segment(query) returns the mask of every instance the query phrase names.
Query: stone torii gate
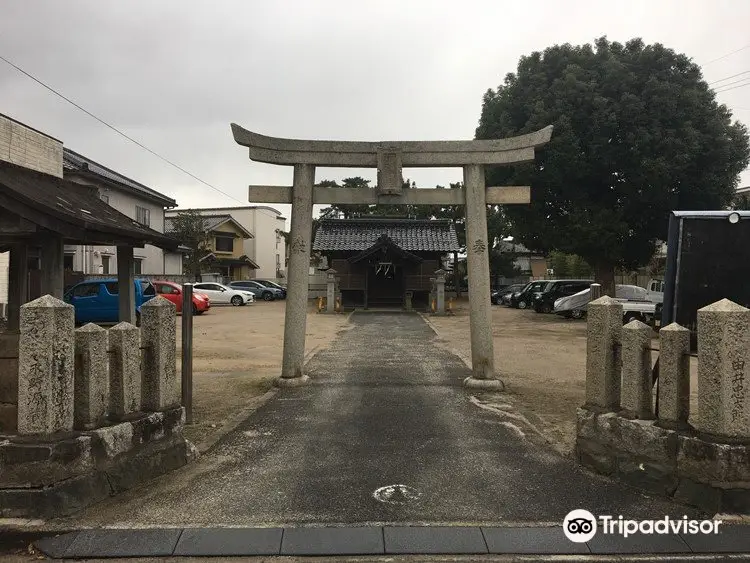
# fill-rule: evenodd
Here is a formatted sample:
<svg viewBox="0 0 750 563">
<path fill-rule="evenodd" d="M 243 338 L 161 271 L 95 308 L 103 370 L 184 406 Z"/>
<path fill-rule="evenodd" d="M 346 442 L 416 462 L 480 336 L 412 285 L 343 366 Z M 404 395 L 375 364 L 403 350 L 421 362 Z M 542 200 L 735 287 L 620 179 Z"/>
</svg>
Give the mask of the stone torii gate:
<svg viewBox="0 0 750 563">
<path fill-rule="evenodd" d="M 547 143 L 551 137 L 552 126 L 521 136 L 495 140 L 392 142 L 358 142 L 285 139 L 261 135 L 247 130 L 233 123 L 231 127 L 236 142 L 249 148 L 250 160 L 294 167 L 293 186 L 249 186 L 249 202 L 292 204 L 291 229 L 282 372 L 276 382 L 278 386 L 301 385 L 309 379 L 303 372 L 307 310 L 309 253 L 311 246 L 312 204 L 371 204 L 466 205 L 466 216 L 472 373 L 463 383 L 468 387 L 502 390 L 503 384 L 495 375 L 490 302 L 490 288 L 486 204 L 524 204 L 530 201 L 529 186 L 486 187 L 484 166 L 489 165 L 506 165 L 534 160 L 535 148 Z M 402 189 L 402 167 L 463 167 L 463 189 Z M 377 167 L 377 188 L 328 188 L 314 185 L 316 166 L 333 167 Z"/>
</svg>

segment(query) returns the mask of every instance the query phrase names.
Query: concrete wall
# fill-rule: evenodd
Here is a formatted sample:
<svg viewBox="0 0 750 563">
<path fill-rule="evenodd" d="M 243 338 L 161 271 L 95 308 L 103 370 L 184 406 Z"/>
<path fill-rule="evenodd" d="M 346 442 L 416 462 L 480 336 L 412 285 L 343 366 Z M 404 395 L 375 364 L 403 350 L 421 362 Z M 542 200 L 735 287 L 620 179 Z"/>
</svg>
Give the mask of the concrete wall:
<svg viewBox="0 0 750 563">
<path fill-rule="evenodd" d="M 183 258 L 182 254 L 175 252 L 164 251 L 164 275 L 183 275 Z"/>
<path fill-rule="evenodd" d="M 281 272 L 286 272 L 285 261 L 286 250 L 284 237 L 277 234 L 277 230 L 285 230 L 285 220 L 275 213 L 263 208 L 256 208 L 255 213 L 255 224 L 252 233 L 256 236 L 253 240 L 254 248 L 254 256 L 250 256 L 260 267 L 256 272 L 256 277 L 262 279 L 275 279 L 277 275 L 277 255 Z"/>
<path fill-rule="evenodd" d="M 34 130 L 5 116 L 0 115 L 0 159 L 12 163 L 59 177 L 63 177 L 63 143 Z"/>
</svg>

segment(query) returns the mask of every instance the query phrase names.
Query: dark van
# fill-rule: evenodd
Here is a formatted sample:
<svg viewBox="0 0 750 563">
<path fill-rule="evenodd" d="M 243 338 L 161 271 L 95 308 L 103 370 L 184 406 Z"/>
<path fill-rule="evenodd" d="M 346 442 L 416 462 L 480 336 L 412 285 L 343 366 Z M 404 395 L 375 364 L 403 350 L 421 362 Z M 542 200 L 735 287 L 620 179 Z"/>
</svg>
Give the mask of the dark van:
<svg viewBox="0 0 750 563">
<path fill-rule="evenodd" d="M 532 305 L 535 311 L 539 313 L 552 313 L 555 301 L 559 298 L 569 296 L 589 288 L 594 280 L 553 280 L 546 285 L 541 292 L 534 295 Z"/>
</svg>

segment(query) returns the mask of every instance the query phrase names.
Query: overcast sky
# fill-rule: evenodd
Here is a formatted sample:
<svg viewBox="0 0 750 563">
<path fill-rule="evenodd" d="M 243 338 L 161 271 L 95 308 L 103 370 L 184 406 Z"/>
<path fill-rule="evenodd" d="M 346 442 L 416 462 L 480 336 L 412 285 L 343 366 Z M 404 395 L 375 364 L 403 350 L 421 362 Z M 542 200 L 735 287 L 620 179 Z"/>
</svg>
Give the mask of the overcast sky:
<svg viewBox="0 0 750 563">
<path fill-rule="evenodd" d="M 684 52 L 704 67 L 704 75 L 710 83 L 750 69 L 750 2 L 744 1 L 482 1 L 379 1 L 133 0 L 3 0 L 0 22 L 0 54 L 159 153 L 236 198 L 228 198 L 199 183 L 126 140 L 0 61 L 0 111 L 62 140 L 66 146 L 176 199 L 181 207 L 247 204 L 247 184 L 291 184 L 292 169 L 252 162 L 232 138 L 229 125 L 233 121 L 253 131 L 273 136 L 352 140 L 413 140 L 472 139 L 478 122 L 483 92 L 500 84 L 505 74 L 514 71 L 520 56 L 556 43 L 587 43 L 602 35 L 621 42 L 637 36 Z M 460 169 L 419 169 L 403 171 L 422 188 L 460 180 Z M 750 122 L 750 85 L 718 94 L 719 100 L 730 107 L 738 120 Z M 318 169 L 316 181 L 358 175 L 375 180 L 374 169 Z M 750 172 L 744 172 L 741 185 L 750 185 Z M 277 206 L 287 215 L 289 206 Z"/>
</svg>

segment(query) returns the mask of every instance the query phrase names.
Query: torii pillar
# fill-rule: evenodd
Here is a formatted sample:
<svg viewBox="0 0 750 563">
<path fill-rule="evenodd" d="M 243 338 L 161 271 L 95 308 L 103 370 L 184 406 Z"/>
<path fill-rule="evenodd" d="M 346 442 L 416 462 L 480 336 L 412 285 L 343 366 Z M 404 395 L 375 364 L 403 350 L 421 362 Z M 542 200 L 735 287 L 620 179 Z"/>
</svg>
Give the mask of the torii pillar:
<svg viewBox="0 0 750 563">
<path fill-rule="evenodd" d="M 311 247 L 312 204 L 365 204 L 466 205 L 466 216 L 472 362 L 472 376 L 464 380 L 465 387 L 502 390 L 504 384 L 495 376 L 490 300 L 489 255 L 491 244 L 487 239 L 486 208 L 487 204 L 522 204 L 530 202 L 530 188 L 526 186 L 485 187 L 485 166 L 514 164 L 534 160 L 535 149 L 551 139 L 552 126 L 531 133 L 508 139 L 463 141 L 369 142 L 299 140 L 262 136 L 232 123 L 231 128 L 236 142 L 249 148 L 250 160 L 294 167 L 293 186 L 249 186 L 249 202 L 292 204 L 290 256 L 289 260 L 282 373 L 275 383 L 279 386 L 300 385 L 309 380 L 303 371 L 308 291 L 309 252 Z M 447 190 L 402 188 L 402 167 L 463 167 L 464 188 Z M 334 167 L 378 168 L 377 188 L 328 188 L 314 185 L 315 166 Z"/>
</svg>

